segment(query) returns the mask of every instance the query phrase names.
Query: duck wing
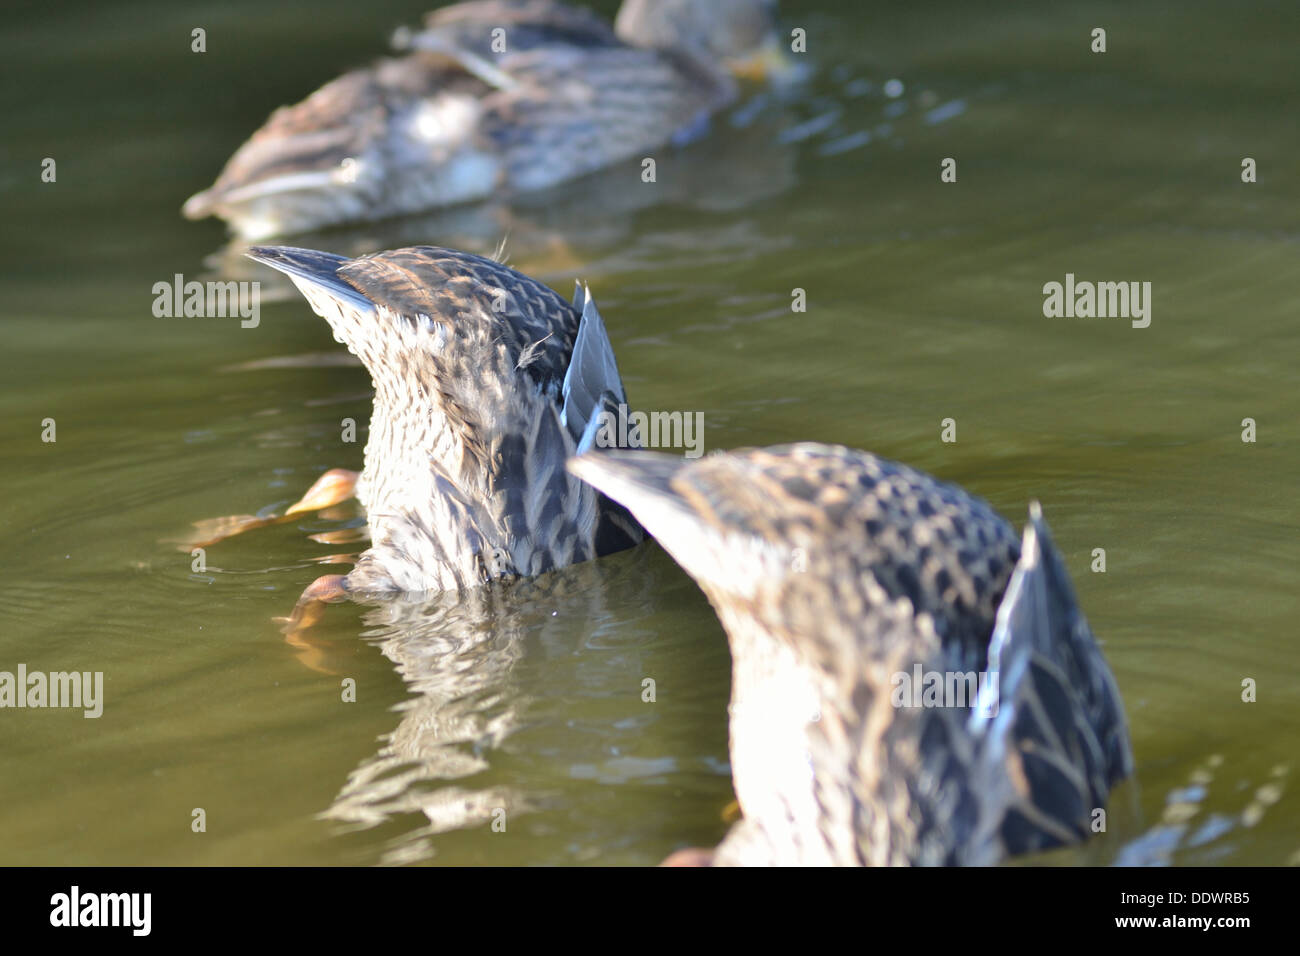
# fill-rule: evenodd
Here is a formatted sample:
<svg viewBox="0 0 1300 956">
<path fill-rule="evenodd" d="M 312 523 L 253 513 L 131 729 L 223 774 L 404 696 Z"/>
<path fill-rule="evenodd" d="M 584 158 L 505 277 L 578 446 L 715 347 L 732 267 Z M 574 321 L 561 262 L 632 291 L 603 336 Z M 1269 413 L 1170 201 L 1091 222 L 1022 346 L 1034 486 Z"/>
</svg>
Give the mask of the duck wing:
<svg viewBox="0 0 1300 956">
<path fill-rule="evenodd" d="M 590 10 L 550 0 L 473 0 L 435 10 L 426 15 L 423 30 L 410 36 L 413 45 L 422 36 L 433 34 L 440 36 L 450 45 L 484 56 L 499 55 L 500 44 L 504 42 L 505 52 L 521 51 L 556 43 L 566 43 L 579 46 L 616 45 L 620 43 L 610 24 Z"/>
<path fill-rule="evenodd" d="M 603 20 L 588 11 L 547 0 L 482 0 L 438 10 L 428 16 L 425 29 L 407 39 L 406 46 L 449 58 L 494 89 L 483 101 L 482 136 L 505 160 L 509 184 L 517 190 L 537 189 L 556 184 L 662 145 L 685 130 L 698 130 L 702 118 L 735 99 L 736 88 L 729 76 L 686 52 L 645 48 L 624 43 Z"/>
<path fill-rule="evenodd" d="M 999 609 L 989 653 L 989 671 L 999 673 L 996 701 L 984 701 L 971 717 L 970 727 L 979 748 L 973 785 L 989 804 L 982 816 L 976 858 L 995 859 L 1005 853 L 1029 852 L 1084 839 L 1093 828 L 1095 811 L 1105 807 L 1110 787 L 1133 773 L 1134 763 L 1122 701 L 1114 678 L 1079 607 L 1069 577 L 1036 502 L 1024 532 L 1021 555 Z"/>
<path fill-rule="evenodd" d="M 620 45 L 609 24 L 589 11 L 549 0 L 475 0 L 434 11 L 426 16 L 424 28 L 415 32 L 400 30 L 394 35 L 393 44 L 398 50 L 413 50 L 429 56 L 442 57 L 495 89 L 513 91 L 520 83 L 512 74 L 512 64 L 519 53 L 566 46 L 584 49 Z"/>
<path fill-rule="evenodd" d="M 516 191 L 542 189 L 628 159 L 643 158 L 688 131 L 697 136 L 708 116 L 735 100 L 736 88 L 730 77 L 682 53 L 625 46 L 582 47 L 559 45 L 513 55 L 506 61 L 514 86 L 484 97 L 480 134 L 503 161 L 507 182 Z M 633 182 L 639 187 L 639 170 Z"/>
<path fill-rule="evenodd" d="M 562 385 L 563 402 L 561 420 L 579 447 L 580 453 L 595 445 L 596 429 L 602 420 L 601 413 L 617 415 L 620 411 L 619 406 L 626 406 L 626 396 L 610 340 L 589 288 L 583 286 L 575 296 L 574 306 L 581 309 L 581 318 L 571 357 Z M 639 443 L 629 447 L 639 447 Z"/>
</svg>

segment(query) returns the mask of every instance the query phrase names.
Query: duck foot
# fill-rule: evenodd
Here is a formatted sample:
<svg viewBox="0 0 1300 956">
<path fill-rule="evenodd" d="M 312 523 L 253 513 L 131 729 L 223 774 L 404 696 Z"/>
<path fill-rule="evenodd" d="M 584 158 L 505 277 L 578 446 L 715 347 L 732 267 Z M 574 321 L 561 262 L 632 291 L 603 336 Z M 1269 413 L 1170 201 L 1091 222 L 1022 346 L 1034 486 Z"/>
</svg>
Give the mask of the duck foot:
<svg viewBox="0 0 1300 956">
<path fill-rule="evenodd" d="M 285 518 L 307 511 L 317 511 L 340 503 L 353 497 L 360 472 L 339 468 L 334 468 L 322 474 L 300 500 L 289 507 L 284 514 Z"/>
<path fill-rule="evenodd" d="M 686 848 L 672 853 L 659 864 L 660 867 L 712 867 L 715 850 L 703 848 Z"/>
<path fill-rule="evenodd" d="M 321 510 L 346 501 L 354 495 L 359 472 L 339 468 L 324 472 L 304 495 L 281 515 L 237 515 L 194 522 L 194 530 L 179 546 L 180 550 L 187 551 L 199 547 L 207 547 L 252 529 L 279 523 L 305 512 Z"/>
<path fill-rule="evenodd" d="M 305 589 L 288 617 L 278 617 L 273 620 L 283 625 L 281 631 L 287 643 L 299 651 L 299 658 L 306 667 L 321 673 L 332 674 L 336 672 L 324 664 L 326 646 L 310 637 L 310 630 L 322 617 L 325 604 L 340 603 L 348 599 L 348 594 L 344 586 L 344 575 L 334 574 L 320 577 Z"/>
</svg>

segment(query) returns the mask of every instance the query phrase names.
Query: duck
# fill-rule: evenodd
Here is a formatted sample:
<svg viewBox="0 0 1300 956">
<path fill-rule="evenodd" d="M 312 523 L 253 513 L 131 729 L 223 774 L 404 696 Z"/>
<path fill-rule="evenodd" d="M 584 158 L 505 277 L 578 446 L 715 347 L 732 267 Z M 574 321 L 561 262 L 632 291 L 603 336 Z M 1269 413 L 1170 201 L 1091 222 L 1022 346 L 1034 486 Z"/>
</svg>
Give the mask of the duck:
<svg viewBox="0 0 1300 956">
<path fill-rule="evenodd" d="M 780 73 L 784 60 L 775 35 L 775 0 L 625 0 L 612 27 L 592 12 L 550 0 L 471 0 L 428 13 L 422 29 L 399 31 L 394 43 L 406 53 L 337 77 L 298 104 L 279 108 L 230 158 L 212 186 L 187 199 L 181 212 L 188 218 L 222 217 L 239 237 L 253 241 L 341 224 L 373 221 L 482 199 L 545 189 L 673 142 L 684 143 L 705 133 L 709 118 L 738 98 L 738 78 Z"/>
<path fill-rule="evenodd" d="M 439 247 L 410 247 L 353 258 L 316 250 L 281 246 L 253 246 L 248 257 L 287 275 L 311 306 L 370 373 L 375 395 L 361 472 L 331 469 L 288 514 L 321 508 L 355 496 L 364 510 L 370 544 L 349 574 L 324 576 L 306 590 L 298 606 L 350 599 L 378 599 L 471 589 L 493 581 L 528 577 L 629 548 L 643 540 L 645 532 L 626 510 L 565 471 L 566 459 L 601 444 L 641 447 L 638 432 L 601 436 L 605 417 L 626 409 L 627 398 L 606 328 L 588 286 L 578 285 L 572 303 L 539 282 L 491 258 Z"/>
<path fill-rule="evenodd" d="M 570 461 L 570 470 L 624 506 L 705 591 L 726 632 L 733 663 L 728 742 L 734 789 L 743 816 L 714 849 L 679 850 L 669 865 L 991 865 L 1011 856 L 1084 841 L 1099 828 L 1111 788 L 1134 772 L 1132 749 L 1119 687 L 1086 621 L 1038 503 L 1032 503 L 1022 536 L 984 501 L 918 470 L 846 446 L 800 443 L 716 453 L 692 460 L 644 450 L 594 450 Z"/>
</svg>

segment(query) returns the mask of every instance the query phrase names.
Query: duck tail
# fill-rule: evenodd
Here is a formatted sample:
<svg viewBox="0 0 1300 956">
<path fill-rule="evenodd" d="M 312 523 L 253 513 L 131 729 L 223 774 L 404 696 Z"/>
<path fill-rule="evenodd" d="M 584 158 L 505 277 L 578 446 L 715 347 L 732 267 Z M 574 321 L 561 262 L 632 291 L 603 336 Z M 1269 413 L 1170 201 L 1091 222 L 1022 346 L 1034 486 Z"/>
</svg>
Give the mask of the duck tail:
<svg viewBox="0 0 1300 956">
<path fill-rule="evenodd" d="M 688 463 L 685 459 L 651 451 L 611 449 L 591 451 L 568 460 L 567 465 L 569 472 L 591 485 L 608 498 L 628 508 L 650 534 L 675 527 L 687 531 L 697 525 L 697 520 L 673 484 L 673 480 Z"/>
<path fill-rule="evenodd" d="M 197 220 L 205 218 L 213 214 L 215 210 L 215 203 L 212 189 L 198 192 L 187 199 L 182 207 L 182 214 L 186 219 Z"/>
<path fill-rule="evenodd" d="M 338 274 L 340 268 L 353 260 L 347 257 L 326 252 L 289 246 L 252 246 L 245 254 L 249 258 L 284 273 L 311 299 L 311 293 L 322 292 L 337 300 L 350 304 L 366 312 L 372 311 L 375 307 L 362 293 Z"/>
</svg>

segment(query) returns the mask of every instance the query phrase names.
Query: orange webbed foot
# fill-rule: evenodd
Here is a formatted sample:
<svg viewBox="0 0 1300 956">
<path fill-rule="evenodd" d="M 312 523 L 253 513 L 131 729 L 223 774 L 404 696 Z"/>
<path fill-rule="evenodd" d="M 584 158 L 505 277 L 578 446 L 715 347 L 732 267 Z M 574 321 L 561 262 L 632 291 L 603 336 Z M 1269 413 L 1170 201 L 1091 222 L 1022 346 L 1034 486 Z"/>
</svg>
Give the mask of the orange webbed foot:
<svg viewBox="0 0 1300 956">
<path fill-rule="evenodd" d="M 305 512 L 322 510 L 344 502 L 354 495 L 359 472 L 346 469 L 331 469 L 320 476 L 305 494 L 282 514 L 230 516 L 194 522 L 194 530 L 182 541 L 178 542 L 179 550 L 188 551 L 198 547 L 207 547 L 250 530 L 282 522 Z"/>
<path fill-rule="evenodd" d="M 325 604 L 339 603 L 348 599 L 348 593 L 344 586 L 344 575 L 334 574 L 320 577 L 305 589 L 299 598 L 290 616 L 274 619 L 283 625 L 281 630 L 285 637 L 285 641 L 300 652 L 299 656 L 305 666 L 322 673 L 335 673 L 324 665 L 324 647 L 310 636 L 310 629 L 322 618 Z"/>
<path fill-rule="evenodd" d="M 715 850 L 700 848 L 686 848 L 674 852 L 658 865 L 662 867 L 712 867 Z"/>
<path fill-rule="evenodd" d="M 285 518 L 307 511 L 316 511 L 336 505 L 351 498 L 355 493 L 355 486 L 359 476 L 358 472 L 346 469 L 336 468 L 325 472 L 311 487 L 300 500 L 289 507 L 284 514 Z"/>
</svg>

